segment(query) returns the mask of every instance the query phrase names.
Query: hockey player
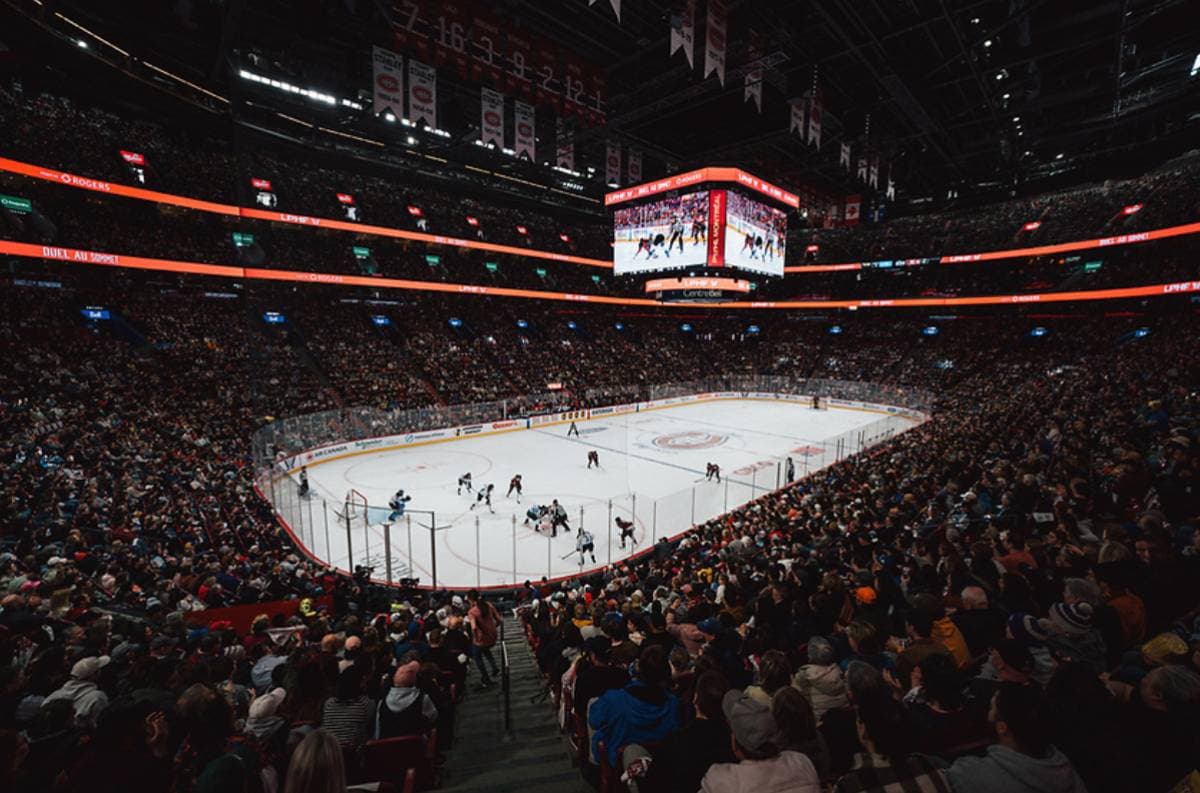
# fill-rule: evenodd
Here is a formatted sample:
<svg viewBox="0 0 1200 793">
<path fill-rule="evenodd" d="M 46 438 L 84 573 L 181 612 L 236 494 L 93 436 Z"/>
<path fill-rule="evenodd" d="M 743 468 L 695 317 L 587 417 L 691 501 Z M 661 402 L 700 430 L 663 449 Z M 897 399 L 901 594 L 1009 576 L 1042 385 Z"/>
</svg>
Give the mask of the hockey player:
<svg viewBox="0 0 1200 793">
<path fill-rule="evenodd" d="M 626 520 L 618 516 L 614 521 L 620 532 L 620 548 L 625 550 L 625 542 L 628 537 L 632 546 L 636 546 L 636 540 L 634 536 L 634 521 Z"/>
<path fill-rule="evenodd" d="M 720 466 L 714 463 L 706 463 L 706 480 L 710 481 L 715 478 L 718 483 L 721 481 L 720 474 Z"/>
<path fill-rule="evenodd" d="M 600 467 L 598 453 L 596 450 L 589 450 L 587 454 L 587 468 L 590 469 L 594 466 L 598 469 Z"/>
<path fill-rule="evenodd" d="M 526 517 L 524 521 L 524 525 L 528 526 L 532 520 L 536 530 L 542 517 L 546 514 L 547 510 L 546 506 L 532 505 L 526 512 Z"/>
<path fill-rule="evenodd" d="M 580 433 L 576 423 L 574 420 L 572 420 L 567 433 L 567 437 L 571 437 L 573 435 L 579 438 Z"/>
<path fill-rule="evenodd" d="M 310 488 L 306 466 L 302 466 L 299 476 L 299 496 L 303 498 L 309 496 Z"/>
<path fill-rule="evenodd" d="M 813 395 L 811 402 L 811 409 L 815 410 L 819 410 L 821 406 L 820 399 L 819 395 Z"/>
<path fill-rule="evenodd" d="M 772 262 L 774 260 L 775 246 L 774 242 L 775 236 L 772 232 L 768 231 L 766 235 L 766 242 L 763 256 L 765 260 L 768 256 Z"/>
<path fill-rule="evenodd" d="M 511 478 L 509 488 L 505 498 L 511 497 L 514 491 L 516 491 L 518 504 L 522 493 L 522 477 L 520 474 L 516 474 Z"/>
<path fill-rule="evenodd" d="M 592 534 L 588 532 L 581 526 L 577 533 L 576 540 L 576 549 L 579 553 L 579 564 L 581 568 L 585 561 L 585 554 L 590 556 L 593 564 L 597 563 L 594 553 L 594 539 Z"/>
<path fill-rule="evenodd" d="M 461 496 L 464 486 L 468 493 L 472 492 L 472 480 L 471 473 L 468 472 L 459 477 L 457 493 Z"/>
<path fill-rule="evenodd" d="M 556 536 L 556 530 L 553 517 L 549 510 L 545 509 L 542 513 L 537 524 L 536 529 L 540 534 L 544 535 L 548 534 L 552 537 Z"/>
<path fill-rule="evenodd" d="M 638 237 L 638 245 L 633 258 L 636 260 L 639 255 L 644 251 L 646 254 L 647 258 L 650 258 L 651 252 L 651 239 L 648 235 L 647 237 Z"/>
<path fill-rule="evenodd" d="M 755 258 L 754 253 L 754 234 L 752 230 L 748 230 L 745 234 L 741 254 L 745 254 L 748 248 L 749 250 L 751 259 Z"/>
<path fill-rule="evenodd" d="M 786 458 L 785 467 L 785 481 L 791 483 L 795 478 L 795 468 L 793 459 L 790 456 Z"/>
<path fill-rule="evenodd" d="M 494 484 L 489 484 L 485 487 L 481 487 L 477 492 L 477 500 L 470 506 L 470 510 L 474 510 L 481 503 L 485 503 L 490 512 L 494 514 L 496 510 L 492 509 L 491 496 L 494 489 Z"/>
<path fill-rule="evenodd" d="M 569 533 L 570 529 L 568 524 L 567 513 L 564 507 L 555 499 L 550 507 L 549 513 L 552 521 L 551 527 L 552 531 L 551 536 L 556 538 L 557 534 L 557 529 L 561 526 L 565 532 Z"/>
<path fill-rule="evenodd" d="M 693 246 L 699 245 L 702 241 L 706 241 L 707 237 L 706 228 L 707 224 L 706 219 L 703 214 L 697 213 L 693 218 L 691 233 L 693 240 Z"/>
<path fill-rule="evenodd" d="M 671 250 L 678 243 L 679 252 L 683 254 L 683 236 L 684 228 L 682 216 L 675 214 L 669 227 L 670 235 L 669 240 L 667 244 L 666 255 L 669 259 Z"/>
<path fill-rule="evenodd" d="M 390 513 L 387 521 L 392 524 L 404 515 L 407 503 L 411 500 L 411 496 L 405 494 L 404 489 L 399 489 L 388 502 Z"/>
</svg>

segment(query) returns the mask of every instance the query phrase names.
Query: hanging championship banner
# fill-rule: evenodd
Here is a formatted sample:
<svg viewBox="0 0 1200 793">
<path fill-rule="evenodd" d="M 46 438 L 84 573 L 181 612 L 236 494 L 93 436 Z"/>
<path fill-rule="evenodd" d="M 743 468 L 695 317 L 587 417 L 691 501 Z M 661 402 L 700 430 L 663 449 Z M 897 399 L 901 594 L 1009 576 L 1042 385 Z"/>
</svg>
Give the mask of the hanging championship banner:
<svg viewBox="0 0 1200 793">
<path fill-rule="evenodd" d="M 614 186 L 620 185 L 621 162 L 621 147 L 619 143 L 609 141 L 606 145 L 605 180 L 607 185 Z"/>
<path fill-rule="evenodd" d="M 761 37 L 756 31 L 750 31 L 748 53 L 751 65 L 747 70 L 744 78 L 745 82 L 743 100 L 753 99 L 760 114 L 762 110 L 762 101 L 764 70 L 759 62 L 763 57 Z"/>
<path fill-rule="evenodd" d="M 485 145 L 490 143 L 499 148 L 504 148 L 504 96 L 497 91 L 484 87 L 481 91 L 481 140 Z"/>
<path fill-rule="evenodd" d="M 514 147 L 517 157 L 524 157 L 532 162 L 536 162 L 535 139 L 535 111 L 533 106 L 517 100 L 514 104 Z"/>
<path fill-rule="evenodd" d="M 821 118 L 822 112 L 819 94 L 815 89 L 809 97 L 808 106 L 808 128 L 807 141 L 816 145 L 818 149 L 820 148 L 821 126 Z"/>
<path fill-rule="evenodd" d="M 804 110 L 802 105 L 793 101 L 790 106 L 790 119 L 789 132 L 795 132 L 803 137 Z"/>
<path fill-rule="evenodd" d="M 839 164 L 843 166 L 848 170 L 851 168 L 851 148 L 849 143 L 842 143 L 840 149 Z"/>
<path fill-rule="evenodd" d="M 432 127 L 437 128 L 436 69 L 433 67 L 410 58 L 408 62 L 409 102 L 409 119 L 415 123 L 423 122 Z"/>
<path fill-rule="evenodd" d="M 396 117 L 404 117 L 402 57 L 389 50 L 377 46 L 373 48 L 373 112 L 377 115 L 390 110 Z"/>
<path fill-rule="evenodd" d="M 725 61 L 727 41 L 727 9 L 725 0 L 708 0 L 707 17 L 705 64 L 703 77 L 706 78 L 715 71 L 722 87 L 725 81 Z"/>
<path fill-rule="evenodd" d="M 861 195 L 852 195 L 845 198 L 844 225 L 857 225 L 859 221 Z"/>
<path fill-rule="evenodd" d="M 574 171 L 574 154 L 573 135 L 564 118 L 559 116 L 556 123 L 556 163 L 558 167 Z"/>
<path fill-rule="evenodd" d="M 628 183 L 634 185 L 639 184 L 642 180 L 642 154 L 639 149 L 629 148 L 627 156 L 627 173 Z"/>
<path fill-rule="evenodd" d="M 689 64 L 689 68 L 694 68 L 694 47 L 696 0 L 683 0 L 681 4 L 677 4 L 672 14 L 672 23 L 670 35 L 670 55 L 682 49 Z"/>
<path fill-rule="evenodd" d="M 867 159 L 865 155 L 860 155 L 857 164 L 857 178 L 861 181 L 867 181 Z"/>
<path fill-rule="evenodd" d="M 871 187 L 878 187 L 878 156 L 874 156 L 871 160 L 869 168 L 869 173 L 868 182 Z"/>
<path fill-rule="evenodd" d="M 886 186 L 886 193 L 885 193 L 887 200 L 895 200 L 895 185 L 889 170 Z"/>
</svg>

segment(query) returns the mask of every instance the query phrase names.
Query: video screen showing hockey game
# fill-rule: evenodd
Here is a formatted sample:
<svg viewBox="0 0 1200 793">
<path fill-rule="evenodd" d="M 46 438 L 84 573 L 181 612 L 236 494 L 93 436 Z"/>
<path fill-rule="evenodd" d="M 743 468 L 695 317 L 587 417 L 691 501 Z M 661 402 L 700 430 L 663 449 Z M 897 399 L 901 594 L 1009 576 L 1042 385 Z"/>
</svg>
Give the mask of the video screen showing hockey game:
<svg viewBox="0 0 1200 793">
<path fill-rule="evenodd" d="M 725 265 L 774 276 L 782 277 L 784 268 L 787 218 L 784 212 L 731 190 L 727 194 L 725 242 Z"/>
<path fill-rule="evenodd" d="M 614 217 L 614 273 L 618 275 L 702 266 L 706 263 L 709 194 L 706 190 L 676 196 L 648 203 L 616 210 Z"/>
</svg>

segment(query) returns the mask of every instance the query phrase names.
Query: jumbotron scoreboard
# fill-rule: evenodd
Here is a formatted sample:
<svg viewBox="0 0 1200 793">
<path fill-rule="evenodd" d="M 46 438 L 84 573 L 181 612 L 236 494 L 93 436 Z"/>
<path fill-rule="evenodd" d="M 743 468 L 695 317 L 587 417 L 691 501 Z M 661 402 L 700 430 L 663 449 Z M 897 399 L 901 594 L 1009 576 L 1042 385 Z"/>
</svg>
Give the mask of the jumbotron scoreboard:
<svg viewBox="0 0 1200 793">
<path fill-rule="evenodd" d="M 753 282 L 742 276 L 782 277 L 786 254 L 787 212 L 800 206 L 798 196 L 737 168 L 709 167 L 607 193 L 604 203 L 613 209 L 613 259 L 615 275 L 656 275 L 645 282 L 645 291 L 664 301 L 717 301 L 746 298 Z"/>
</svg>

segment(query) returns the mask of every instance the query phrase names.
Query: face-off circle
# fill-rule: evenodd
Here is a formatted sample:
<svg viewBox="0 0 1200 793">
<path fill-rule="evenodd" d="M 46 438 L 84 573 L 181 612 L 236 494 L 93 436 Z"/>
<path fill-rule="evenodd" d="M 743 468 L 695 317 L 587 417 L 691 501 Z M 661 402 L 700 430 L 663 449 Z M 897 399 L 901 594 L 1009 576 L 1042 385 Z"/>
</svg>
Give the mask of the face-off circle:
<svg viewBox="0 0 1200 793">
<path fill-rule="evenodd" d="M 728 440 L 728 436 L 699 431 L 693 431 L 669 434 L 656 437 L 652 443 L 659 448 L 686 451 L 713 448 L 722 444 Z"/>
</svg>

